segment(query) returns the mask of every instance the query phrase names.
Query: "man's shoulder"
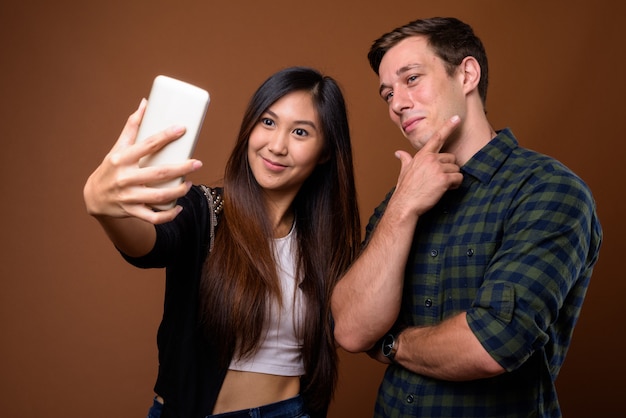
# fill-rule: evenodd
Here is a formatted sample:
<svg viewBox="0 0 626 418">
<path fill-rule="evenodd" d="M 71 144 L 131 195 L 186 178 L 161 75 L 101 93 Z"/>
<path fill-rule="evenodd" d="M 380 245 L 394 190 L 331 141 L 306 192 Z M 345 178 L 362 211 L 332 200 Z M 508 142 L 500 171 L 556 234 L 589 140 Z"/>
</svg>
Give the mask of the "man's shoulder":
<svg viewBox="0 0 626 418">
<path fill-rule="evenodd" d="M 548 182 L 571 182 L 580 184 L 587 187 L 583 180 L 570 168 L 556 158 L 538 151 L 520 146 L 511 153 L 509 165 L 519 167 L 519 170 L 524 171 L 530 175 Z"/>
</svg>

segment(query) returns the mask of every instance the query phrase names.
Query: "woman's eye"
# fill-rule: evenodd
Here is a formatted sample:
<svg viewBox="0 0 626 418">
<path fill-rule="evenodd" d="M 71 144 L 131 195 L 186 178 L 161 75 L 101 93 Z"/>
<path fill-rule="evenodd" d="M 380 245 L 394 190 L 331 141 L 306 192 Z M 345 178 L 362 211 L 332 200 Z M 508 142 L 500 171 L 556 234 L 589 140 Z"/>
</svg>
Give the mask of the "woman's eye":
<svg viewBox="0 0 626 418">
<path fill-rule="evenodd" d="M 298 136 L 307 136 L 308 134 L 309 133 L 305 130 L 301 128 L 296 128 L 293 132 Z"/>
<path fill-rule="evenodd" d="M 272 126 L 274 125 L 274 121 L 272 119 L 266 118 L 262 118 L 260 122 L 264 125 L 268 126 Z"/>
</svg>

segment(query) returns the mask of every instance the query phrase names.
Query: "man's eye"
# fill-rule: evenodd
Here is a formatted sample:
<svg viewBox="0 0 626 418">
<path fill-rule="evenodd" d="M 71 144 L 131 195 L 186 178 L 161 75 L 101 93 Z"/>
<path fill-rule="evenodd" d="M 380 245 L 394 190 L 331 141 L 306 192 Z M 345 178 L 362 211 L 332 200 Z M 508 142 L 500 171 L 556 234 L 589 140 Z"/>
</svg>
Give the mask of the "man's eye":
<svg viewBox="0 0 626 418">
<path fill-rule="evenodd" d="M 393 96 L 393 92 L 389 92 L 385 94 L 384 94 L 383 98 L 384 96 L 385 101 L 389 102 L 391 100 Z"/>
</svg>

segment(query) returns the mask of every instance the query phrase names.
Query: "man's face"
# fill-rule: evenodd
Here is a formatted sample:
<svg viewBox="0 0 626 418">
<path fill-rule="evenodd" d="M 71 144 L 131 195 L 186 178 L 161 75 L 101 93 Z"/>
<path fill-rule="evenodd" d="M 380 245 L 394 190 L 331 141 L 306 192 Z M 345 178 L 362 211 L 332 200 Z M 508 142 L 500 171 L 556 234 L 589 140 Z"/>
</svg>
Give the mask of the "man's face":
<svg viewBox="0 0 626 418">
<path fill-rule="evenodd" d="M 419 150 L 434 132 L 438 130 L 446 120 L 455 115 L 461 116 L 462 120 L 465 113 L 465 96 L 463 90 L 463 79 L 458 68 L 453 75 L 449 77 L 443 62 L 432 50 L 424 36 L 414 36 L 403 40 L 389 50 L 384 56 L 379 67 L 380 95 L 388 104 L 390 118 L 398 127 L 415 148 Z"/>
</svg>

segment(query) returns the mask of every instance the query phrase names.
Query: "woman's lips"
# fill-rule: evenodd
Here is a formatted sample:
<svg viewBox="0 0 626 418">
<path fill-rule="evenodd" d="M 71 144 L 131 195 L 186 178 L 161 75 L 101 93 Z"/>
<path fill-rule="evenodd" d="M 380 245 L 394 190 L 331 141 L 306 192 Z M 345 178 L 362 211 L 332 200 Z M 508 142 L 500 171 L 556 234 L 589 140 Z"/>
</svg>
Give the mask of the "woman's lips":
<svg viewBox="0 0 626 418">
<path fill-rule="evenodd" d="M 286 167 L 287 166 L 273 161 L 266 158 L 262 158 L 267 168 L 273 171 L 281 171 L 285 169 Z"/>
</svg>

